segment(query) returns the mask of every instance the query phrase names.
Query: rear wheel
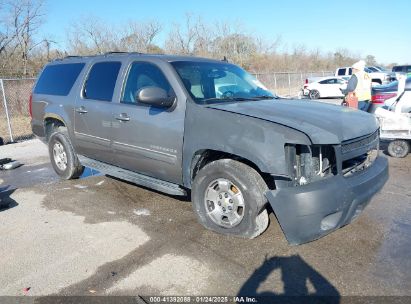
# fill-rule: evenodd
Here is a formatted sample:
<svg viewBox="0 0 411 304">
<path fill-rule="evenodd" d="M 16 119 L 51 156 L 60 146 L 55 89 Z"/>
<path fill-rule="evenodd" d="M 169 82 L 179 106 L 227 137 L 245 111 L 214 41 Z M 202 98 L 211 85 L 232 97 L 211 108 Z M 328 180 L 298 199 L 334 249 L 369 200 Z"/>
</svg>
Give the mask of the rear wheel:
<svg viewBox="0 0 411 304">
<path fill-rule="evenodd" d="M 402 158 L 407 156 L 410 150 L 410 146 L 408 142 L 405 140 L 395 140 L 390 142 L 387 149 L 390 156 L 398 158 Z"/>
<path fill-rule="evenodd" d="M 318 90 L 311 90 L 309 93 L 310 100 L 311 99 L 318 99 L 320 98 L 320 94 Z"/>
<path fill-rule="evenodd" d="M 49 145 L 49 153 L 51 162 L 54 169 L 57 174 L 64 179 L 72 179 L 77 178 L 83 173 L 84 167 L 80 163 L 74 150 L 68 138 L 65 134 L 65 128 L 60 127 L 50 136 Z"/>
<path fill-rule="evenodd" d="M 194 209 L 198 217 L 200 223 L 206 228 L 222 234 L 228 234 L 248 238 L 253 238 L 261 234 L 268 227 L 268 213 L 264 207 L 266 200 L 264 193 L 268 188 L 264 181 L 257 171 L 250 167 L 240 162 L 229 159 L 224 159 L 211 162 L 204 167 L 197 175 L 194 180 L 192 190 L 192 200 Z"/>
</svg>

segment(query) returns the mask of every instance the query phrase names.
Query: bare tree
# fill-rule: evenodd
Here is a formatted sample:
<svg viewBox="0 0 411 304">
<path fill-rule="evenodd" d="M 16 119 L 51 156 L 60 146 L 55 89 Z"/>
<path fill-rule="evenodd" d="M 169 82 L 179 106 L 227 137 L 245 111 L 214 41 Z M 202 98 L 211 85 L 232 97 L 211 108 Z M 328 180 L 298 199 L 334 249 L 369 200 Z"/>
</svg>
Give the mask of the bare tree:
<svg viewBox="0 0 411 304">
<path fill-rule="evenodd" d="M 30 52 L 43 41 L 37 42 L 35 39 L 35 35 L 44 21 L 44 12 L 43 14 L 44 4 L 43 0 L 16 0 L 14 1 L 8 2 L 13 12 L 13 26 L 15 38 L 17 39 L 17 44 L 21 52 L 23 64 L 23 75 L 27 75 L 27 69 Z"/>
<path fill-rule="evenodd" d="M 143 23 L 139 23 L 135 21 L 130 21 L 126 26 L 123 36 L 120 41 L 121 49 L 128 51 L 141 52 L 146 53 L 158 51 L 160 47 L 156 47 L 154 43 L 155 38 L 158 36 L 162 29 L 161 24 L 155 21 L 151 21 Z"/>
<path fill-rule="evenodd" d="M 12 12 L 8 6 L 2 3 L 0 5 L 0 14 L 1 12 L 0 21 L 0 55 L 5 52 L 6 52 L 6 48 L 15 40 L 16 36 L 15 31 L 13 31 L 12 27 L 9 21 L 10 21 L 10 16 Z"/>
<path fill-rule="evenodd" d="M 68 48 L 69 52 L 80 55 L 101 54 L 111 51 L 118 51 L 119 39 L 116 29 L 115 31 L 112 25 L 106 24 L 101 20 L 92 16 L 87 17 L 83 17 L 79 20 L 71 25 L 67 32 Z"/>
<path fill-rule="evenodd" d="M 170 53 L 174 54 L 195 55 L 195 47 L 199 32 L 197 28 L 200 21 L 199 19 L 193 21 L 193 15 L 188 13 L 186 16 L 184 26 L 182 26 L 179 24 L 174 24 L 173 29 L 171 30 L 165 43 L 165 49 Z"/>
<path fill-rule="evenodd" d="M 377 64 L 377 62 L 375 56 L 371 55 L 367 55 L 365 59 L 367 65 L 372 66 L 378 65 Z"/>
</svg>

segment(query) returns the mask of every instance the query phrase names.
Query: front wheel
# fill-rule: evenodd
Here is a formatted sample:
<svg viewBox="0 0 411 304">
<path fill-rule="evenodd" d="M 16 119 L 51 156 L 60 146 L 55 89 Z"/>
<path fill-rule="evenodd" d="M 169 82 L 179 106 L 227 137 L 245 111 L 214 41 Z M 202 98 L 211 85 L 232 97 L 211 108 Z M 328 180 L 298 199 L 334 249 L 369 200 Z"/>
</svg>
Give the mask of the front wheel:
<svg viewBox="0 0 411 304">
<path fill-rule="evenodd" d="M 80 163 L 74 150 L 67 136 L 63 132 L 61 128 L 60 128 L 50 136 L 49 144 L 48 142 L 50 159 L 55 172 L 62 178 L 65 179 L 72 179 L 77 178 L 83 173 L 84 167 Z"/>
<path fill-rule="evenodd" d="M 266 184 L 257 171 L 250 167 L 240 162 L 229 159 L 222 159 L 210 163 L 200 170 L 194 180 L 192 190 L 192 197 L 193 207 L 198 217 L 200 223 L 206 228 L 222 234 L 228 234 L 248 238 L 253 238 L 264 232 L 268 225 L 268 213 L 264 207 L 266 200 L 264 194 L 268 189 Z"/>
<path fill-rule="evenodd" d="M 390 142 L 387 149 L 390 156 L 398 158 L 403 158 L 407 156 L 410 150 L 410 146 L 408 142 L 405 140 L 394 140 Z"/>
</svg>

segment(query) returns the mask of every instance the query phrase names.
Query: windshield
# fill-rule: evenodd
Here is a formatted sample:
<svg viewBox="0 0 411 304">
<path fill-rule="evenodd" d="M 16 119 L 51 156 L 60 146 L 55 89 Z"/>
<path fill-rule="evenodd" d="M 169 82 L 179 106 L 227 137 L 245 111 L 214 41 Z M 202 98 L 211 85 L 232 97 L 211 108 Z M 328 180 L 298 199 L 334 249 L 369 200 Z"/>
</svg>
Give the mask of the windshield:
<svg viewBox="0 0 411 304">
<path fill-rule="evenodd" d="M 368 71 L 369 70 L 372 72 L 380 72 L 380 70 L 375 67 L 368 67 Z"/>
<path fill-rule="evenodd" d="M 181 78 L 185 87 L 195 102 L 202 104 L 217 102 L 245 101 L 263 99 L 269 99 L 276 98 L 274 94 L 267 90 L 261 82 L 251 75 L 239 67 L 235 65 L 222 62 L 203 62 L 177 61 L 171 63 Z"/>
</svg>

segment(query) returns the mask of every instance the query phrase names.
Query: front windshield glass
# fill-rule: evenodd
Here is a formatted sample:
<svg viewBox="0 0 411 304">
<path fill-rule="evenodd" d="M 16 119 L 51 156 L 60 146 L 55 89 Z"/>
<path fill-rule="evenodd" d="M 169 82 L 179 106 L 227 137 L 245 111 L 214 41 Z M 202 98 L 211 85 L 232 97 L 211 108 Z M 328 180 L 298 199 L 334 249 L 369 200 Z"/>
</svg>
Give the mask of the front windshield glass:
<svg viewBox="0 0 411 304">
<path fill-rule="evenodd" d="M 216 102 L 223 102 L 244 101 L 276 98 L 274 94 L 272 93 L 260 82 L 254 77 L 239 67 L 235 65 L 222 62 L 203 62 L 177 61 L 171 63 L 181 78 L 187 90 L 195 102 L 202 104 L 206 104 Z"/>
</svg>

